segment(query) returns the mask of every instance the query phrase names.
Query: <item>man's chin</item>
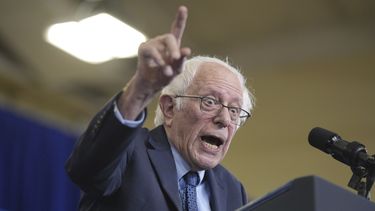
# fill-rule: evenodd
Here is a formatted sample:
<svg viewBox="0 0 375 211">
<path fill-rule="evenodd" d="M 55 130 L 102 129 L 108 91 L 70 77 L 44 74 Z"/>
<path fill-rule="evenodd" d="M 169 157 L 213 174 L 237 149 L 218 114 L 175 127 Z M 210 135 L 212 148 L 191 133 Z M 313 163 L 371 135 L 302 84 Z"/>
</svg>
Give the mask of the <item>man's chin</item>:
<svg viewBox="0 0 375 211">
<path fill-rule="evenodd" d="M 197 170 L 207 170 L 211 169 L 215 167 L 219 164 L 220 161 L 209 159 L 201 159 L 200 161 L 196 162 L 196 163 L 195 167 L 196 165 Z"/>
</svg>

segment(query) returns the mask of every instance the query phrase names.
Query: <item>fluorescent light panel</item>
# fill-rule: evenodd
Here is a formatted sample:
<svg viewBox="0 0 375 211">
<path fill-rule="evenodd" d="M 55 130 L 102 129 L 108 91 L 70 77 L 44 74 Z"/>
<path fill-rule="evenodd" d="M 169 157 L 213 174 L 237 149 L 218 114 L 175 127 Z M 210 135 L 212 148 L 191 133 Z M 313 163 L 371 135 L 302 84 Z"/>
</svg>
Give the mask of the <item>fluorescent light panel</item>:
<svg viewBox="0 0 375 211">
<path fill-rule="evenodd" d="M 95 64 L 102 63 L 117 58 L 127 58 L 136 56 L 139 45 L 146 40 L 145 35 L 128 25 L 106 13 L 102 13 L 86 18 L 78 22 L 67 22 L 55 24 L 48 28 L 45 36 L 47 41 L 48 42 L 83 61 Z"/>
</svg>

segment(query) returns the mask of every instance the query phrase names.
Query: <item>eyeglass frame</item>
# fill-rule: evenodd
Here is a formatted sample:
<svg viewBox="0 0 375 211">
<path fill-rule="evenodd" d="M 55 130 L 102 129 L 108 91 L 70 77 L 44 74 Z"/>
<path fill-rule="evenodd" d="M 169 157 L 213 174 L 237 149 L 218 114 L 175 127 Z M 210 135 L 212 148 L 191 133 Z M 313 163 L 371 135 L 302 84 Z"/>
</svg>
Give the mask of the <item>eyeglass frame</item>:
<svg viewBox="0 0 375 211">
<path fill-rule="evenodd" d="M 216 99 L 211 97 L 206 96 L 190 95 L 175 95 L 174 98 L 187 98 L 196 99 L 200 99 L 200 110 L 204 112 L 206 111 L 202 110 L 203 99 L 209 99 L 214 101 L 215 105 L 221 105 L 221 107 L 217 110 L 217 114 L 214 115 L 217 116 L 223 108 L 227 108 L 228 110 L 232 108 L 240 110 L 238 118 L 239 122 L 238 124 L 234 122 L 233 121 L 231 117 L 231 123 L 238 126 L 243 126 L 247 120 L 248 119 L 251 117 L 251 114 L 247 111 L 239 107 L 231 106 L 224 105 L 223 103 Z M 244 112 L 245 116 L 240 116 L 241 112 Z M 244 117 L 244 120 L 240 120 L 243 119 Z"/>
</svg>

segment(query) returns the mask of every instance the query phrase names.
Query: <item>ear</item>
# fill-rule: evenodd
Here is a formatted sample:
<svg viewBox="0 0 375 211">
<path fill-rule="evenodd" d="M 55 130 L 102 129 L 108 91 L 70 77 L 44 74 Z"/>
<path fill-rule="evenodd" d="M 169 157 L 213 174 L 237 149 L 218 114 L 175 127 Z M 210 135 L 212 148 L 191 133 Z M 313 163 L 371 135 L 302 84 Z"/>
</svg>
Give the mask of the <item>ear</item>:
<svg viewBox="0 0 375 211">
<path fill-rule="evenodd" d="M 171 126 L 174 115 L 174 103 L 172 97 L 168 95 L 162 95 L 159 100 L 159 105 L 162 112 L 164 116 L 165 121 L 165 125 L 168 127 Z"/>
</svg>

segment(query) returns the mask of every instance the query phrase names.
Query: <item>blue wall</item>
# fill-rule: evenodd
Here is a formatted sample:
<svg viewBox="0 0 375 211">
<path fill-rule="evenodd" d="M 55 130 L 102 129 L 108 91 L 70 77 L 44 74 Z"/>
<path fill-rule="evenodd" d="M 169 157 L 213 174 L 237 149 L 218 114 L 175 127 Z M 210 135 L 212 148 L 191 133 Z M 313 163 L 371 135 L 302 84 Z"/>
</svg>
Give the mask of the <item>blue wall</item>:
<svg viewBox="0 0 375 211">
<path fill-rule="evenodd" d="M 0 108 L 0 210 L 23 211 L 23 210 L 34 211 L 64 211 L 77 210 L 77 206 L 79 198 L 79 190 L 69 179 L 64 170 L 64 164 L 72 149 L 76 138 L 74 134 L 67 134 L 57 129 L 48 126 L 34 120 L 31 120 Z"/>
</svg>

